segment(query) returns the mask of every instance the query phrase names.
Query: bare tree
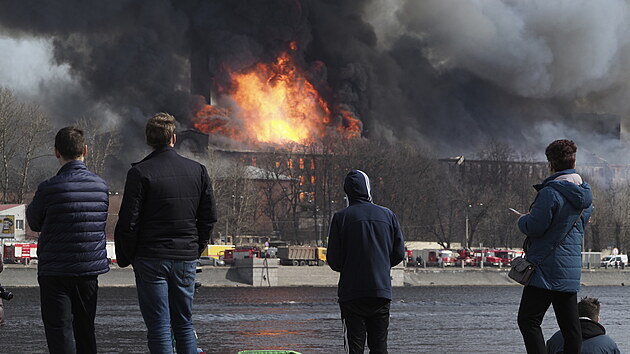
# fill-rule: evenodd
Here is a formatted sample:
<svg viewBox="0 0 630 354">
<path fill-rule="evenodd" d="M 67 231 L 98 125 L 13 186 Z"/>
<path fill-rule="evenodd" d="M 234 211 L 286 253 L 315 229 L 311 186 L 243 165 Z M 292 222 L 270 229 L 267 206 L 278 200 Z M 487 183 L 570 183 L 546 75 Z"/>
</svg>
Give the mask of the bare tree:
<svg viewBox="0 0 630 354">
<path fill-rule="evenodd" d="M 263 177 L 263 182 L 259 188 L 260 192 L 264 198 L 264 214 L 268 217 L 271 222 L 274 233 L 281 234 L 286 229 L 283 224 L 283 220 L 286 220 L 287 201 L 285 198 L 286 183 L 294 183 L 289 176 L 284 175 L 286 169 L 285 164 L 287 162 L 285 154 L 275 150 L 271 150 L 258 158 L 257 165 L 261 169 L 261 173 Z"/>
<path fill-rule="evenodd" d="M 254 188 L 252 181 L 255 177 L 247 166 L 235 163 L 230 166 L 223 178 L 219 179 L 218 183 L 223 185 L 221 189 L 222 193 L 218 197 L 219 205 L 222 205 L 225 211 L 226 233 L 230 233 L 234 236 L 241 235 L 245 232 L 252 232 L 253 219 L 256 210 L 257 194 Z"/>
<path fill-rule="evenodd" d="M 209 150 L 206 158 L 203 162 L 207 169 L 211 181 L 219 215 L 219 223 L 215 230 L 227 241 L 227 236 L 237 236 L 248 233 L 258 232 L 257 225 L 255 221 L 257 210 L 259 206 L 259 194 L 253 183 L 259 178 L 256 168 L 245 165 L 243 161 L 221 158 L 220 154 L 213 150 Z"/>
<path fill-rule="evenodd" d="M 592 216 L 591 225 L 595 239 L 591 239 L 591 247 L 598 250 L 606 246 L 615 247 L 622 251 L 627 251 L 630 244 L 628 235 L 630 230 L 630 181 L 625 181 L 621 183 L 612 183 L 605 185 L 594 185 L 594 194 L 596 207 Z"/>
<path fill-rule="evenodd" d="M 300 147 L 296 145 L 289 145 L 286 149 L 278 150 L 276 155 L 279 159 L 274 163 L 275 167 L 273 176 L 277 179 L 282 179 L 282 183 L 276 183 L 280 192 L 280 196 L 283 201 L 280 205 L 287 209 L 281 214 L 286 216 L 284 226 L 284 232 L 290 234 L 293 240 L 297 242 L 303 240 L 300 234 L 300 222 L 303 203 L 307 200 L 304 188 L 305 177 L 299 167 L 299 159 L 301 155 L 297 151 Z"/>
<path fill-rule="evenodd" d="M 8 89 L 0 88 L 0 156 L 1 176 L 0 187 L 2 191 L 2 203 L 14 202 L 23 203 L 28 187 L 29 176 L 31 175 L 31 167 L 33 160 L 46 155 L 44 151 L 49 148 L 48 143 L 41 143 L 49 141 L 50 123 L 49 118 L 37 105 L 19 102 Z"/>
<path fill-rule="evenodd" d="M 84 116 L 77 121 L 76 125 L 84 131 L 86 142 L 89 150 L 85 162 L 92 172 L 98 175 L 103 174 L 108 157 L 116 155 L 120 151 L 121 145 L 119 137 L 119 129 L 117 125 L 102 119 L 97 119 L 93 117 Z"/>
<path fill-rule="evenodd" d="M 47 156 L 53 156 L 50 152 L 48 144 L 42 145 L 41 142 L 50 140 L 51 136 L 51 126 L 49 117 L 41 110 L 39 106 L 33 105 L 28 105 L 25 111 L 27 118 L 22 121 L 22 150 L 23 156 L 19 176 L 19 188 L 17 194 L 17 199 L 18 203 L 24 203 L 24 199 L 27 189 L 28 179 L 30 175 L 32 162 L 36 159 Z"/>
<path fill-rule="evenodd" d="M 24 115 L 25 105 L 17 101 L 9 89 L 0 88 L 0 167 L 2 167 L 2 178 L 0 182 L 0 187 L 2 191 L 2 203 L 5 204 L 9 202 L 10 196 L 10 183 L 12 171 L 12 163 L 18 152 L 20 144 L 20 122 Z"/>
</svg>

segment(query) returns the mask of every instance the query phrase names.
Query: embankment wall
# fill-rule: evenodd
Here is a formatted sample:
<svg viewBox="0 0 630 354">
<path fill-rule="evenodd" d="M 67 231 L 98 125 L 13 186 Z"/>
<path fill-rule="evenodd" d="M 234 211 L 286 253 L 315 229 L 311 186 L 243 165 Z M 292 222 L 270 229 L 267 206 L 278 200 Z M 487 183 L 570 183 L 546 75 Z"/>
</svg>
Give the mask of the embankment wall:
<svg viewBox="0 0 630 354">
<path fill-rule="evenodd" d="M 409 286 L 519 286 L 507 277 L 507 269 L 486 268 L 482 269 L 455 269 L 407 268 L 403 270 L 399 268 L 396 273 L 392 273 L 395 280 L 393 284 Z M 277 270 L 277 286 L 304 286 L 333 287 L 337 285 L 339 274 L 333 271 L 328 266 L 307 266 L 303 267 L 279 266 Z M 197 274 L 197 279 L 205 286 L 227 287 L 232 286 L 253 286 L 243 279 L 236 267 L 210 267 L 203 267 L 203 271 Z M 630 269 L 583 269 L 581 283 L 586 286 L 595 286 L 630 285 Z M 5 269 L 0 275 L 0 284 L 6 287 L 31 286 L 37 286 L 37 266 L 5 265 Z M 134 274 L 131 268 L 122 269 L 114 267 L 107 273 L 99 276 L 99 285 L 103 287 L 134 286 L 135 282 Z"/>
</svg>

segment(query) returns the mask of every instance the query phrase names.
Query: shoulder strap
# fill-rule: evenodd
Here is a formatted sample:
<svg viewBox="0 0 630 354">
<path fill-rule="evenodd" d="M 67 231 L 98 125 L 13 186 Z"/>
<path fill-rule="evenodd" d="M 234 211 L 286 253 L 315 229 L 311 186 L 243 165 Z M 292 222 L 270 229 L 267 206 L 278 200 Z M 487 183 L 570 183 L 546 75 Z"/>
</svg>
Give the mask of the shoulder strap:
<svg viewBox="0 0 630 354">
<path fill-rule="evenodd" d="M 556 243 L 553 247 L 539 262 L 534 264 L 534 266 L 537 266 L 543 263 L 546 258 L 553 253 L 558 246 L 564 241 L 571 231 L 577 224 L 581 217 L 585 209 L 582 209 L 580 213 L 575 221 L 560 241 Z"/>
</svg>

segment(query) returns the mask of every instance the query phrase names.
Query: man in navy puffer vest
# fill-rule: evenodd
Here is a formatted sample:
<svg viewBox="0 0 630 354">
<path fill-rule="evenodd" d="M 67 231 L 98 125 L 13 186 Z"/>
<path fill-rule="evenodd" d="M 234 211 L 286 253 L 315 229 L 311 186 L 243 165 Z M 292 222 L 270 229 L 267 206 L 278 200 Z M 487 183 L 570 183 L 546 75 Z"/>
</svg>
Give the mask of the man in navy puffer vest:
<svg viewBox="0 0 630 354">
<path fill-rule="evenodd" d="M 98 284 L 97 276 L 109 270 L 107 257 L 105 228 L 108 211 L 108 187 L 104 180 L 89 171 L 83 161 L 87 152 L 83 131 L 73 127 L 67 127 L 60 130 L 55 137 L 55 155 L 62 166 L 57 175 L 43 182 L 39 185 L 33 200 L 29 205 L 26 212 L 27 220 L 32 230 L 40 232 L 38 243 L 38 280 L 40 287 L 41 309 L 49 353 L 96 353 L 96 343 L 94 331 Z"/>
<path fill-rule="evenodd" d="M 344 331 L 344 345 L 347 353 L 363 353 L 367 335 L 367 342 L 371 353 L 387 353 L 387 341 L 390 306 L 392 295 L 390 269 L 402 261 L 405 253 L 403 236 L 396 215 L 389 209 L 372 203 L 371 189 L 368 176 L 360 170 L 351 170 L 346 177 L 344 187 L 349 203 L 348 207 L 335 213 L 331 222 L 327 253 L 327 261 L 333 270 L 341 273 L 338 288 L 339 303 Z"/>
</svg>

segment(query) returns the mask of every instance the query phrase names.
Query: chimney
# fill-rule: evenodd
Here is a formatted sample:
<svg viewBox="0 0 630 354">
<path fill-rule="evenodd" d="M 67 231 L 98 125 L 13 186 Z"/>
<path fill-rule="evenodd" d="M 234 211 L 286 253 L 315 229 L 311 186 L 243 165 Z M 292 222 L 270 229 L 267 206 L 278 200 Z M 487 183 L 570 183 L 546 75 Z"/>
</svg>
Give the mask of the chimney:
<svg viewBox="0 0 630 354">
<path fill-rule="evenodd" d="M 194 40 L 195 36 L 193 34 L 190 57 L 191 93 L 193 95 L 200 95 L 204 97 L 207 104 L 212 104 L 211 100 L 212 94 L 213 76 L 210 71 L 209 64 L 210 55 L 207 49 L 202 45 L 194 45 L 197 43 L 202 43 L 202 41 Z"/>
</svg>

